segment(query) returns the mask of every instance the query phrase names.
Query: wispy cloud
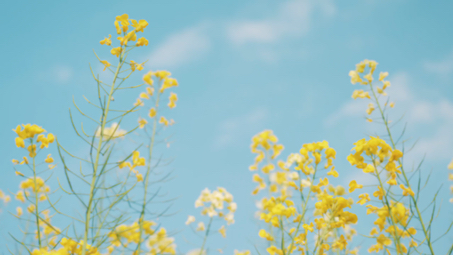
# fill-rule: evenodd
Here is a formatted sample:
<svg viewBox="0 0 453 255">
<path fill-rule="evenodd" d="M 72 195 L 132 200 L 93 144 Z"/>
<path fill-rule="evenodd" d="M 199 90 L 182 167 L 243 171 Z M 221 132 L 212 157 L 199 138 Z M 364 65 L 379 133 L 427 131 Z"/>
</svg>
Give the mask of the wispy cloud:
<svg viewBox="0 0 453 255">
<path fill-rule="evenodd" d="M 251 20 L 250 19 L 233 21 L 228 24 L 226 30 L 229 40 L 235 44 L 240 45 L 248 43 L 272 43 L 291 37 L 305 35 L 309 30 L 314 10 L 318 9 L 327 16 L 331 16 L 336 13 L 336 9 L 331 1 L 290 0 L 280 3 L 275 14 L 263 19 Z"/>
<path fill-rule="evenodd" d="M 450 53 L 446 55 L 443 59 L 436 61 L 428 61 L 424 63 L 424 67 L 426 71 L 436 74 L 440 76 L 445 77 L 450 75 L 453 74 L 453 51 L 450 52 Z"/>
<path fill-rule="evenodd" d="M 392 85 L 387 91 L 391 100 L 396 102 L 396 107 L 392 109 L 393 113 L 391 116 L 395 116 L 405 114 L 405 120 L 411 128 L 411 134 L 419 139 L 416 145 L 410 154 L 410 159 L 420 159 L 426 154 L 427 158 L 432 160 L 443 159 L 447 159 L 451 157 L 451 150 L 453 143 L 453 132 L 451 132 L 453 125 L 453 103 L 445 98 L 439 98 L 433 101 L 427 100 L 421 95 L 416 95 L 409 85 L 411 81 L 408 73 L 397 73 L 390 80 Z M 345 104 L 340 109 L 328 117 L 325 121 L 326 127 L 330 128 L 339 123 L 341 119 L 350 120 L 352 116 L 355 118 L 365 116 L 365 110 L 370 100 L 352 100 Z M 421 138 L 419 134 L 427 134 L 432 134 Z"/>
<path fill-rule="evenodd" d="M 214 146 L 217 148 L 223 148 L 234 144 L 239 141 L 246 139 L 246 136 L 253 132 L 257 132 L 256 129 L 263 125 L 267 118 L 268 112 L 265 108 L 258 108 L 251 111 L 240 116 L 228 119 L 220 123 L 218 130 L 219 135 L 216 138 Z"/>
<path fill-rule="evenodd" d="M 149 58 L 149 65 L 154 68 L 174 68 L 181 65 L 195 60 L 208 51 L 211 46 L 211 40 L 207 33 L 208 25 L 202 24 L 184 30 L 169 36 L 167 39 L 152 52 Z"/>
</svg>

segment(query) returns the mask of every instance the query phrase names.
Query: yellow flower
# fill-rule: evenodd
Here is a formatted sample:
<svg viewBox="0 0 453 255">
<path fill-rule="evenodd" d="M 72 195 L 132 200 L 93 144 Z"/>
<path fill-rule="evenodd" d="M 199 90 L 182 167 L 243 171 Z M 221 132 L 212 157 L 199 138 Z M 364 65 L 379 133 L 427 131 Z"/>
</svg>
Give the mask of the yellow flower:
<svg viewBox="0 0 453 255">
<path fill-rule="evenodd" d="M 143 29 L 147 27 L 148 26 L 148 22 L 145 20 L 139 20 L 139 22 L 138 22 L 135 20 L 131 20 L 132 24 L 132 28 L 133 27 L 135 28 L 135 32 L 143 32 Z"/>
<path fill-rule="evenodd" d="M 382 96 L 387 96 L 387 93 L 383 90 L 386 88 L 381 88 L 377 87 L 377 91 L 378 93 L 384 95 Z"/>
<path fill-rule="evenodd" d="M 326 174 L 329 175 L 330 175 L 336 178 L 337 177 L 340 175 L 338 173 L 335 169 L 334 171 L 334 167 L 332 167 L 332 169 Z"/>
<path fill-rule="evenodd" d="M 388 81 L 384 81 L 383 84 L 383 89 L 387 89 L 385 88 L 390 87 L 391 83 Z"/>
<path fill-rule="evenodd" d="M 109 37 L 102 40 L 100 42 L 101 45 L 105 45 L 110 46 L 111 44 L 111 35 L 109 35 Z"/>
<path fill-rule="evenodd" d="M 164 79 L 170 76 L 171 74 L 170 72 L 163 70 L 159 71 L 156 71 L 155 76 L 160 79 Z"/>
<path fill-rule="evenodd" d="M 111 53 L 112 55 L 116 55 L 116 57 L 119 57 L 119 55 L 122 51 L 122 47 L 116 47 L 118 48 L 113 48 L 111 49 Z"/>
<path fill-rule="evenodd" d="M 354 90 L 352 96 L 353 99 L 362 98 L 366 98 L 370 99 L 371 98 L 369 94 L 369 92 L 365 92 L 362 90 Z"/>
<path fill-rule="evenodd" d="M 138 98 L 134 104 L 134 106 L 144 106 L 144 105 L 143 101 Z"/>
<path fill-rule="evenodd" d="M 375 109 L 375 108 L 373 103 L 369 103 L 368 108 L 366 111 L 369 116 Z"/>
<path fill-rule="evenodd" d="M 51 154 L 48 154 L 46 159 L 45 160 L 46 163 L 53 163 L 54 161 L 54 160 L 51 156 Z"/>
<path fill-rule="evenodd" d="M 20 173 L 22 172 L 16 171 L 15 172 L 16 175 L 24 177 L 24 174 Z"/>
<path fill-rule="evenodd" d="M 118 16 L 116 17 L 116 21 L 121 22 L 122 27 L 123 26 L 127 26 L 130 25 L 129 20 L 128 22 L 129 17 L 128 14 L 124 14 L 120 16 Z"/>
<path fill-rule="evenodd" d="M 146 119 L 140 118 L 138 122 L 139 122 L 139 126 L 140 128 L 144 128 L 144 127 L 148 122 L 147 123 Z"/>
<path fill-rule="evenodd" d="M 349 75 L 351 78 L 351 82 L 353 85 L 357 83 L 363 83 L 363 81 L 360 77 L 357 71 L 351 71 L 350 70 Z"/>
<path fill-rule="evenodd" d="M 370 201 L 371 199 L 369 198 L 369 194 L 365 193 L 360 195 L 359 196 L 360 200 L 356 203 L 362 205 Z"/>
<path fill-rule="evenodd" d="M 195 217 L 191 215 L 189 215 L 187 221 L 186 220 L 185 224 L 188 225 L 192 223 L 195 222 Z"/>
<path fill-rule="evenodd" d="M 151 108 L 149 111 L 149 117 L 151 118 L 155 117 L 157 112 L 155 108 Z"/>
<path fill-rule="evenodd" d="M 146 73 L 143 77 L 143 79 L 147 84 L 151 86 L 153 85 L 153 81 L 152 78 L 153 72 L 149 71 L 151 72 Z"/>
<path fill-rule="evenodd" d="M 363 188 L 363 185 L 360 184 L 356 184 L 358 183 L 354 180 L 352 180 L 349 184 L 349 193 L 353 192 L 354 190 Z"/>
<path fill-rule="evenodd" d="M 141 93 L 140 93 L 139 97 L 143 99 L 149 99 L 149 95 L 147 93 L 143 92 Z"/>
<path fill-rule="evenodd" d="M 159 120 L 159 123 L 164 124 L 166 126 L 170 125 L 169 124 L 169 122 L 165 117 L 161 116 Z"/>
<path fill-rule="evenodd" d="M 403 191 L 403 196 L 407 196 L 408 195 L 413 196 L 415 195 L 411 188 L 409 187 L 406 188 L 403 184 L 398 185 L 400 186 L 400 187 Z"/>
<path fill-rule="evenodd" d="M 27 149 L 29 152 L 29 157 L 33 158 L 34 157 L 36 156 L 36 144 L 32 144 L 34 145 L 29 145 Z"/>
<path fill-rule="evenodd" d="M 388 105 L 392 108 L 394 108 L 395 103 L 393 102 L 392 102 Z"/>
<path fill-rule="evenodd" d="M 265 239 L 269 241 L 274 241 L 274 238 L 267 232 L 265 231 L 267 230 L 261 229 L 258 234 L 259 236 L 260 237 Z"/>
<path fill-rule="evenodd" d="M 23 212 L 22 208 L 21 207 L 17 207 L 16 209 L 17 213 L 17 217 L 18 217 L 22 216 Z"/>
<path fill-rule="evenodd" d="M 304 223 L 302 227 L 306 230 L 312 232 L 313 232 L 314 228 L 313 228 L 314 226 L 312 221 L 310 224 L 311 225 L 305 224 Z"/>
<path fill-rule="evenodd" d="M 114 24 L 117 32 L 117 34 L 121 34 L 121 28 L 120 28 L 118 20 L 115 20 Z"/>
<path fill-rule="evenodd" d="M 169 97 L 169 101 L 168 105 L 171 109 L 172 108 L 176 107 L 176 103 L 177 99 L 178 99 L 177 94 L 176 94 L 172 92 L 171 93 Z"/>
<path fill-rule="evenodd" d="M 217 231 L 223 236 L 221 237 L 226 238 L 226 229 L 224 225 L 222 225 L 220 229 Z"/>
<path fill-rule="evenodd" d="M 149 43 L 147 39 L 143 37 L 142 37 L 138 39 L 136 45 L 137 47 L 142 46 L 148 46 L 148 42 Z"/>
<path fill-rule="evenodd" d="M 371 72 L 364 76 L 365 79 L 369 81 L 367 82 L 372 82 L 373 80 L 372 73 Z"/>
<path fill-rule="evenodd" d="M 388 72 L 381 72 L 379 75 L 379 81 L 383 81 L 388 75 Z"/>
<path fill-rule="evenodd" d="M 153 96 L 154 90 L 154 88 L 150 87 L 146 87 L 147 94 L 150 96 Z"/>
<path fill-rule="evenodd" d="M 108 62 L 109 61 L 103 60 L 99 61 L 104 65 L 104 70 L 103 71 L 107 70 L 105 69 L 107 68 L 112 65 Z"/>
<path fill-rule="evenodd" d="M 196 230 L 197 231 L 204 231 L 205 230 L 205 226 L 203 222 L 199 222 L 197 227 Z"/>
<path fill-rule="evenodd" d="M 18 137 L 16 137 L 15 140 L 16 145 L 19 149 L 19 147 L 24 148 L 25 146 L 24 140 L 22 138 Z"/>
</svg>

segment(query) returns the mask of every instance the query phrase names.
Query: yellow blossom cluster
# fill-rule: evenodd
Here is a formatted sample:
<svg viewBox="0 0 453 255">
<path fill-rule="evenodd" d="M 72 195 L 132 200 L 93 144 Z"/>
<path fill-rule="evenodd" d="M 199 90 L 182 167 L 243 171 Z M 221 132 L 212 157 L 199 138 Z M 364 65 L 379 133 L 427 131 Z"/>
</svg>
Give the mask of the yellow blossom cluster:
<svg viewBox="0 0 453 255">
<path fill-rule="evenodd" d="M 390 185 L 398 185 L 397 178 L 398 174 L 401 174 L 400 168 L 399 159 L 403 157 L 403 153 L 399 149 L 394 149 L 382 139 L 378 137 L 370 137 L 370 140 L 362 139 L 353 144 L 356 146 L 352 149 L 354 153 L 349 155 L 347 158 L 351 165 L 355 166 L 360 169 L 365 173 L 369 173 L 377 175 L 379 171 L 378 167 L 381 167 L 387 171 L 389 177 L 387 183 Z M 402 188 L 405 193 L 413 195 L 413 192 L 407 188 Z M 370 158 L 371 163 L 365 162 L 364 154 Z"/>
<path fill-rule="evenodd" d="M 149 109 L 148 117 L 155 118 L 157 115 L 157 110 L 159 105 L 160 97 L 165 90 L 171 87 L 178 86 L 178 83 L 176 79 L 170 77 L 171 73 L 167 71 L 155 71 L 157 72 L 150 71 L 143 76 L 143 81 L 147 84 L 146 91 L 139 94 L 139 97 L 134 104 L 134 106 L 144 106 L 144 100 L 148 100 L 152 97 L 155 96 L 155 105 Z M 177 94 L 171 92 L 169 98 L 169 102 L 168 104 L 169 108 L 175 108 L 177 99 L 178 99 Z M 159 119 L 158 123 L 163 124 L 164 126 L 173 125 L 175 120 L 169 120 L 162 116 Z M 138 122 L 140 128 L 144 128 L 148 122 L 145 118 L 139 118 Z M 155 89 L 153 77 L 157 78 L 158 87 Z M 155 90 L 159 91 L 156 95 L 155 94 Z"/>
<path fill-rule="evenodd" d="M 219 187 L 217 189 L 211 192 L 208 188 L 205 188 L 195 202 L 195 208 L 202 207 L 201 215 L 207 215 L 212 218 L 212 217 L 217 216 L 224 219 L 228 224 L 234 223 L 234 214 L 237 209 L 237 204 L 233 201 L 233 197 L 225 188 Z M 227 211 L 225 212 L 225 208 Z"/>
<path fill-rule="evenodd" d="M 136 221 L 130 225 L 126 225 L 124 224 L 117 227 L 108 236 L 110 239 L 111 246 L 121 247 L 120 246 L 128 247 L 129 243 L 138 243 L 140 239 L 140 226 Z M 151 235 L 155 233 L 155 231 L 152 227 L 158 224 L 152 221 L 143 221 L 143 225 L 142 228 L 146 234 Z M 111 249 L 113 248 L 109 248 L 109 250 Z"/>
<path fill-rule="evenodd" d="M 123 162 L 119 164 L 119 168 L 121 169 L 125 167 L 129 167 L 130 171 L 132 171 L 136 176 L 138 182 L 144 181 L 143 180 L 143 175 L 136 170 L 135 168 L 139 166 L 144 166 L 146 165 L 146 161 L 144 157 L 140 157 L 140 153 L 138 151 L 134 151 L 132 154 L 132 164 L 128 161 L 123 161 Z"/>
<path fill-rule="evenodd" d="M 53 134 L 49 133 L 48 132 L 47 137 L 41 133 L 46 132 L 43 128 L 36 125 L 24 124 L 23 123 L 22 128 L 19 124 L 13 131 L 19 136 L 14 139 L 17 147 L 25 148 L 25 140 L 29 140 L 30 144 L 27 148 L 30 157 L 34 158 L 37 153 L 37 144 L 40 143 L 40 149 L 47 148 L 49 144 L 54 142 L 55 138 Z M 37 135 L 36 141 L 34 141 L 34 137 Z"/>
<path fill-rule="evenodd" d="M 63 238 L 62 238 L 60 242 L 60 244 L 64 247 L 62 247 L 57 250 L 49 250 L 48 248 L 34 249 L 31 255 L 59 255 L 78 254 L 82 254 L 82 248 L 84 244 L 83 240 L 79 242 L 77 242 L 71 239 Z M 101 255 L 97 248 L 88 244 L 86 244 L 87 250 L 86 254 L 93 255 Z"/>
<path fill-rule="evenodd" d="M 362 98 L 366 98 L 371 99 L 370 94 L 372 92 L 374 103 L 369 103 L 366 111 L 369 116 L 375 109 L 375 105 L 377 98 L 376 93 L 383 96 L 387 96 L 387 93 L 384 91 L 391 85 L 390 81 L 384 79 L 388 76 L 388 72 L 381 72 L 379 75 L 379 81 L 382 82 L 382 87 L 376 87 L 376 90 L 374 90 L 373 85 L 373 75 L 378 63 L 373 60 L 369 60 L 365 59 L 365 60 L 356 65 L 356 69 L 349 72 L 349 76 L 351 77 L 351 83 L 354 84 L 358 83 L 362 85 L 369 85 L 369 91 L 359 90 L 355 90 L 352 95 L 352 99 Z M 394 107 L 394 103 L 392 101 L 389 106 L 392 108 Z M 366 74 L 364 74 L 368 66 L 369 72 Z M 372 122 L 372 119 L 368 119 L 368 121 Z"/>
</svg>

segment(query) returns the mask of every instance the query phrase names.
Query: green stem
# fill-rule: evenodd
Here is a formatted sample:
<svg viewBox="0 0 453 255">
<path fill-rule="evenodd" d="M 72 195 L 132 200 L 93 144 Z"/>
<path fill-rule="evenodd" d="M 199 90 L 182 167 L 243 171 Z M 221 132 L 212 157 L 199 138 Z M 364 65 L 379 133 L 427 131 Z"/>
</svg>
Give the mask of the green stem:
<svg viewBox="0 0 453 255">
<path fill-rule="evenodd" d="M 157 112 L 161 93 L 159 88 L 156 101 L 155 104 L 156 116 L 154 116 L 152 135 L 150 140 L 149 147 L 148 164 L 147 171 L 145 176 L 144 189 L 144 193 L 142 209 L 140 214 L 139 223 L 139 241 L 136 249 L 135 254 L 139 255 L 141 251 L 141 245 L 143 241 L 143 223 L 146 209 L 147 201 L 147 197 L 149 181 L 149 177 L 151 172 L 151 163 L 154 144 L 157 127 Z"/>
<path fill-rule="evenodd" d="M 422 215 L 418 207 L 417 202 L 417 201 L 414 196 L 410 195 L 415 208 L 425 236 L 428 246 L 430 250 L 431 254 L 435 254 L 432 245 L 430 237 L 426 229 L 425 225 L 423 221 Z M 370 84 L 370 88 L 372 92 L 374 98 L 379 109 L 380 113 L 385 125 L 390 140 L 392 144 L 392 148 L 395 149 L 396 145 L 393 139 L 388 123 L 387 119 L 385 117 L 384 112 L 377 98 L 376 94 L 374 90 L 371 81 Z M 397 160 L 401 166 L 401 171 L 406 182 L 408 188 L 412 189 L 411 188 L 409 181 L 404 170 L 403 165 L 401 159 Z"/>
<path fill-rule="evenodd" d="M 198 255 L 203 255 L 203 251 L 207 240 L 207 236 L 208 237 L 212 222 L 213 218 L 211 217 L 210 216 L 210 220 L 207 227 L 204 239 L 202 245 L 200 249 L 200 254 Z"/>
<path fill-rule="evenodd" d="M 119 63 L 115 72 L 112 84 L 107 100 L 107 104 L 102 116 L 101 117 L 101 128 L 99 140 L 96 153 L 96 158 L 93 167 L 92 182 L 91 180 L 89 203 L 88 202 L 85 218 L 85 229 L 83 241 L 82 251 L 82 255 L 86 255 L 87 251 L 88 232 L 90 228 L 89 224 L 91 216 L 91 210 L 92 204 L 94 199 L 95 185 L 97 178 L 97 171 L 98 169 L 100 156 L 102 148 L 102 144 L 104 139 L 103 134 L 109 110 L 111 99 L 115 89 L 115 84 L 118 77 L 119 71 L 124 61 L 123 59 L 124 53 L 124 49 L 123 49 L 119 59 Z"/>
<path fill-rule="evenodd" d="M 34 185 L 35 203 L 35 213 L 37 229 L 37 233 L 39 246 L 40 250 L 42 246 L 41 238 L 41 234 L 39 220 L 39 210 L 38 206 L 39 200 L 39 192 L 36 180 L 37 179 L 36 172 L 35 155 L 33 158 L 33 167 L 34 181 Z M 31 146 L 33 146 L 33 140 L 31 143 Z"/>
</svg>

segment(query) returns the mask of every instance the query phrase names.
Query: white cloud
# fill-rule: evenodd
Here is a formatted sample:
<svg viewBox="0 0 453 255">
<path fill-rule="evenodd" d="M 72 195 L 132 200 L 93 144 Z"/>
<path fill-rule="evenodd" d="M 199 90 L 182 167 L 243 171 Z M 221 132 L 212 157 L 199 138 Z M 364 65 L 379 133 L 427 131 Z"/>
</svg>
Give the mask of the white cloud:
<svg viewBox="0 0 453 255">
<path fill-rule="evenodd" d="M 198 58 L 209 50 L 212 42 L 207 34 L 208 27 L 203 24 L 198 26 L 192 27 L 170 36 L 159 46 L 152 52 L 148 62 L 152 67 L 161 68 L 166 68 L 180 66 Z"/>
<path fill-rule="evenodd" d="M 66 83 L 72 78 L 73 74 L 73 69 L 70 67 L 62 65 L 58 65 L 60 66 L 55 67 L 53 71 L 54 75 L 53 75 L 58 83 Z"/>
<path fill-rule="evenodd" d="M 259 20 L 244 20 L 231 22 L 227 27 L 227 36 L 234 44 L 257 43 L 272 43 L 290 36 L 300 36 L 305 34 L 309 31 L 313 10 L 319 7 L 320 11 L 327 16 L 333 16 L 336 12 L 335 7 L 331 1 L 292 0 L 281 3 L 277 8 L 276 14 L 267 18 Z"/>
<path fill-rule="evenodd" d="M 355 118 L 359 116 L 362 117 L 366 115 L 366 111 L 367 107 L 370 102 L 369 100 L 361 99 L 355 99 L 351 99 L 338 110 L 325 119 L 324 124 L 327 127 L 331 127 L 338 123 L 341 119 L 353 117 Z M 390 99 L 397 102 L 398 104 L 407 102 L 413 99 L 412 93 L 409 89 L 408 82 L 409 84 L 407 73 L 400 72 L 394 75 L 389 80 L 391 83 L 391 87 L 387 89 L 387 93 L 392 97 Z M 366 91 L 367 88 L 363 87 L 357 87 L 353 89 L 363 89 Z M 386 103 L 383 99 L 381 103 Z M 353 91 L 351 88 L 351 95 Z"/>
<path fill-rule="evenodd" d="M 446 56 L 445 57 L 445 58 L 439 61 L 428 61 L 424 63 L 424 67 L 426 71 L 431 72 L 444 77 L 449 75 L 453 73 L 453 50 L 451 53 Z"/>
<path fill-rule="evenodd" d="M 417 95 L 409 88 L 410 80 L 407 73 L 398 73 L 390 79 L 392 85 L 387 91 L 391 101 L 395 101 L 396 105 L 390 116 L 400 116 L 404 113 L 406 114 L 404 121 L 408 123 L 411 131 L 411 136 L 419 139 L 416 145 L 409 155 L 409 160 L 420 159 L 426 154 L 427 158 L 431 160 L 448 159 L 452 157 L 453 139 L 453 107 L 453 102 L 441 97 L 435 101 L 429 101 L 423 98 L 423 95 Z M 324 120 L 326 127 L 331 128 L 335 125 L 342 119 L 347 119 L 361 117 L 366 115 L 365 110 L 369 101 L 362 99 L 352 100 Z M 382 100 L 383 104 L 386 101 Z"/>
<path fill-rule="evenodd" d="M 214 146 L 220 148 L 228 146 L 244 139 L 245 139 L 245 136 L 252 132 L 257 132 L 256 129 L 263 125 L 265 121 L 268 114 L 267 110 L 263 108 L 258 108 L 247 113 L 243 115 L 228 119 L 222 122 L 219 126 L 218 130 L 219 134 L 216 139 Z"/>
</svg>

